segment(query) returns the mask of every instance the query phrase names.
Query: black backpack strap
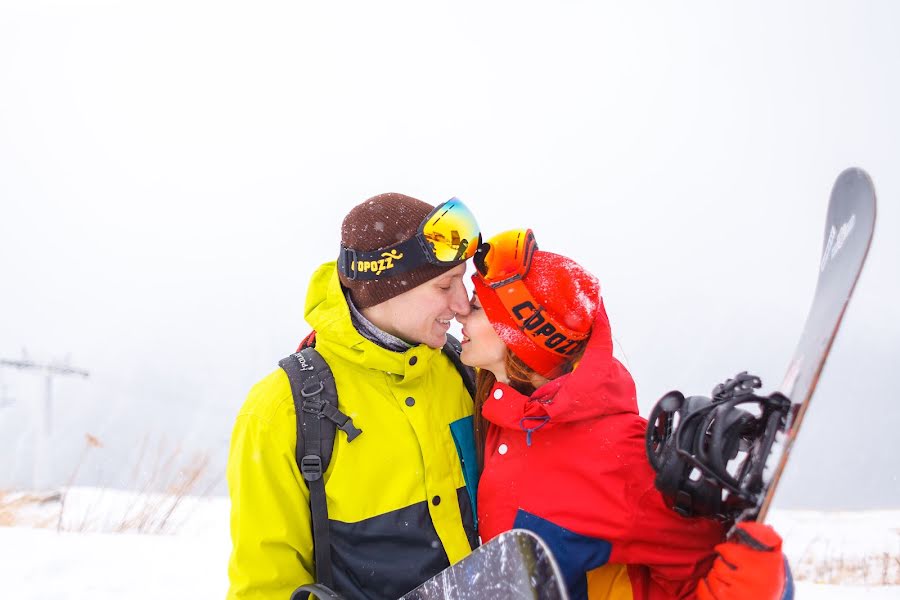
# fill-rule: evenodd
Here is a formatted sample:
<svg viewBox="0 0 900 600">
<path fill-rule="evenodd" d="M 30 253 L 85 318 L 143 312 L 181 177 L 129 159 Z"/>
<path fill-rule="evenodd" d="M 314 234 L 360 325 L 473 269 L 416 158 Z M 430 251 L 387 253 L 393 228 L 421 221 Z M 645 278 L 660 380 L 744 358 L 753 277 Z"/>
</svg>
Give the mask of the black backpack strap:
<svg viewBox="0 0 900 600">
<path fill-rule="evenodd" d="M 286 373 L 290 382 L 297 418 L 297 432 L 296 461 L 310 491 L 310 505 L 317 581 L 329 587 L 333 586 L 330 536 L 323 475 L 329 464 L 333 449 L 336 427 L 343 429 L 351 442 L 362 432 L 353 425 L 351 419 L 337 409 L 337 393 L 333 375 L 327 363 L 313 347 L 308 347 L 279 361 L 279 365 Z"/>
<path fill-rule="evenodd" d="M 447 340 L 442 350 L 449 358 L 456 368 L 460 375 L 470 396 L 474 398 L 476 389 L 475 371 L 473 368 L 463 364 L 460 359 L 461 347 L 461 343 L 456 338 L 447 333 Z"/>
</svg>

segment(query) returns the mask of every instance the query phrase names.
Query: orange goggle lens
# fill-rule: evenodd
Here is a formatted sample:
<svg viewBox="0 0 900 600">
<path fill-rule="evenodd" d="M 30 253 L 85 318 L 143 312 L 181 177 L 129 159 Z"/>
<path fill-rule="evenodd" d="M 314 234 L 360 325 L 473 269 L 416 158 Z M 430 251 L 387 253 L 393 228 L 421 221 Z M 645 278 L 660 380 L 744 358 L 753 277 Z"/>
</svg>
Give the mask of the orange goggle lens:
<svg viewBox="0 0 900 600">
<path fill-rule="evenodd" d="M 531 229 L 525 230 L 511 230 L 495 235 L 486 242 L 480 244 L 474 258 L 475 267 L 484 282 L 492 288 L 496 288 L 524 277 L 528 272 L 534 252 L 538 249 L 534 235 Z"/>
<path fill-rule="evenodd" d="M 420 233 L 428 246 L 427 250 L 431 256 L 430 260 L 439 264 L 446 263 L 457 263 L 472 257 L 477 250 L 480 240 L 480 230 L 473 214 L 457 197 L 452 199 L 440 205 L 426 218 L 421 227 Z"/>
</svg>

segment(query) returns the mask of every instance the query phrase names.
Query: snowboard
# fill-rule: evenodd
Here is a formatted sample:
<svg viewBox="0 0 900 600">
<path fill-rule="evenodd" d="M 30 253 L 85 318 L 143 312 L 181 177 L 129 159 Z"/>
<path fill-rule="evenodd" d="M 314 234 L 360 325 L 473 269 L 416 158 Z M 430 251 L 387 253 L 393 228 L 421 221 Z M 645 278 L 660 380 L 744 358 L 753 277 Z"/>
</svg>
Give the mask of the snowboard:
<svg viewBox="0 0 900 600">
<path fill-rule="evenodd" d="M 843 316 L 867 255 L 873 234 L 876 212 L 875 194 L 871 180 L 862 169 L 852 168 L 840 173 L 834 185 L 828 206 L 822 250 L 817 266 L 818 277 L 813 298 L 802 333 L 779 390 L 765 397 L 754 392 L 762 386 L 760 378 L 743 372 L 714 388 L 710 397 L 686 396 L 674 389 L 662 397 L 650 414 L 646 436 L 648 458 L 657 475 L 654 483 L 673 510 L 687 517 L 700 516 L 716 518 L 724 522 L 764 521 Z"/>
<path fill-rule="evenodd" d="M 400 600 L 476 600 L 486 598 L 494 600 L 567 600 L 567 594 L 559 568 L 549 549 L 538 536 L 527 530 L 516 529 L 503 533 L 477 548 L 469 555 L 403 596 Z"/>
<path fill-rule="evenodd" d="M 779 390 L 791 403 L 783 434 L 774 444 L 767 462 L 768 480 L 766 491 L 755 510 L 751 510 L 747 517 L 762 522 L 766 515 L 809 405 L 849 301 L 864 264 L 872 239 L 876 217 L 876 196 L 872 181 L 866 172 L 859 168 L 849 168 L 839 175 L 832 189 L 826 220 L 821 258 L 818 266 L 819 274 L 812 302 L 802 333 Z"/>
</svg>

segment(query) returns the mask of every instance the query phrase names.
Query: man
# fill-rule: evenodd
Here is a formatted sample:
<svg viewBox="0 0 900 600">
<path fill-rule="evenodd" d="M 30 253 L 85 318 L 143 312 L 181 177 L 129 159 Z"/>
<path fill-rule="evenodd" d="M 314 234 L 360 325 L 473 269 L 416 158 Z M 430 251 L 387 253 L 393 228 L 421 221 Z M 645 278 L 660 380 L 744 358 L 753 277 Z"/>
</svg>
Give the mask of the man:
<svg viewBox="0 0 900 600">
<path fill-rule="evenodd" d="M 339 261 L 323 264 L 313 275 L 306 298 L 305 319 L 316 332 L 316 348 L 333 371 L 340 409 L 362 433 L 351 442 L 338 430 L 331 461 L 324 475 L 335 591 L 347 598 L 396 598 L 468 554 L 477 545 L 472 502 L 460 457 L 472 443 L 454 434 L 470 428 L 472 403 L 459 372 L 442 349 L 451 319 L 470 310 L 463 279 L 466 259 L 473 255 L 480 238 L 476 222 L 462 203 L 454 199 L 437 207 L 399 193 L 377 195 L 352 209 L 343 221 Z M 231 442 L 227 474 L 231 500 L 231 531 L 233 548 L 229 564 L 229 599 L 287 600 L 296 587 L 316 580 L 308 487 L 296 464 L 296 417 L 289 380 L 279 368 L 253 387 L 237 418 Z"/>
</svg>

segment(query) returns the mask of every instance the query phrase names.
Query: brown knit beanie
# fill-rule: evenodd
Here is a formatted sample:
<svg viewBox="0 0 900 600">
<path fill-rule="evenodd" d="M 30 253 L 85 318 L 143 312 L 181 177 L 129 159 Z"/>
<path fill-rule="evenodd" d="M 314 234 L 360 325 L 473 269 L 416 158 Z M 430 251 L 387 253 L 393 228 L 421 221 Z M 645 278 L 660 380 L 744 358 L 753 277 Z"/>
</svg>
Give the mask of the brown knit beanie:
<svg viewBox="0 0 900 600">
<path fill-rule="evenodd" d="M 399 193 L 385 193 L 370 198 L 353 208 L 347 215 L 342 223 L 341 240 L 343 245 L 354 250 L 364 252 L 379 250 L 409 239 L 415 236 L 421 223 L 435 207 L 427 203 Z M 373 280 L 351 280 L 339 272 L 340 281 L 350 292 L 354 305 L 361 309 L 376 305 L 407 291 L 452 269 L 457 265 L 442 266 L 426 263 L 421 266 L 406 272 Z"/>
</svg>

